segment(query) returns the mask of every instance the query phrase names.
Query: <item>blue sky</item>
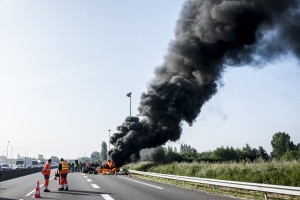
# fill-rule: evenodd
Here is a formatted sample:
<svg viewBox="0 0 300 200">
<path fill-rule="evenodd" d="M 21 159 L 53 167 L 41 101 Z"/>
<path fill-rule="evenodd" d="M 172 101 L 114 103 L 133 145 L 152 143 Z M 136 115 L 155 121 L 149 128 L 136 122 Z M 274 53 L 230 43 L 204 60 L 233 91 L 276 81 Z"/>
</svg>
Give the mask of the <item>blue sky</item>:
<svg viewBox="0 0 300 200">
<path fill-rule="evenodd" d="M 129 114 L 129 98 L 125 95 L 132 91 L 132 114 L 136 116 L 141 93 L 146 91 L 147 86 L 153 77 L 154 68 L 162 63 L 170 41 L 174 38 L 175 25 L 184 0 L 150 1 L 140 1 L 136 0 L 126 1 L 66 1 L 0 0 L 0 7 L 0 155 L 6 154 L 7 144 L 9 140 L 9 154 L 16 157 L 17 153 L 34 157 L 40 154 L 47 158 L 53 155 L 66 158 L 75 158 L 90 154 L 96 150 L 100 151 L 101 141 L 108 141 L 108 128 L 113 133 Z M 212 150 L 222 145 L 241 148 L 247 143 L 252 147 L 263 146 L 269 153 L 271 149 L 270 142 L 273 134 L 279 131 L 285 131 L 296 144 L 300 142 L 299 107 L 300 97 L 300 69 L 298 61 L 292 56 L 286 56 L 259 68 L 246 66 L 237 68 L 229 68 L 224 72 L 219 91 L 212 99 L 203 106 L 202 111 L 192 127 L 184 124 L 182 138 L 178 141 L 167 145 L 189 144 L 199 151 Z"/>
</svg>

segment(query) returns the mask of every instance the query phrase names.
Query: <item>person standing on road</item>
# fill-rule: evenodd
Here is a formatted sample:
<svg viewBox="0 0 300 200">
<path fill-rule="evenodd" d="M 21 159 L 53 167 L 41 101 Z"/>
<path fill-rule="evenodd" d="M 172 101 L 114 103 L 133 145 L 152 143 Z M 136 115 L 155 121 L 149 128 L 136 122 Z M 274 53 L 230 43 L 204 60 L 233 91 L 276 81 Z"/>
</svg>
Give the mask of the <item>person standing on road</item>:
<svg viewBox="0 0 300 200">
<path fill-rule="evenodd" d="M 50 190 L 48 188 L 49 183 L 49 179 L 51 171 L 51 159 L 47 160 L 49 161 L 44 165 L 43 171 L 42 169 L 42 173 L 44 176 L 44 188 L 45 186 L 44 192 L 50 192 Z"/>
<path fill-rule="evenodd" d="M 59 164 L 58 171 L 59 169 L 60 179 L 60 189 L 59 187 L 58 191 L 68 190 L 68 186 L 67 175 L 69 173 L 68 164 L 63 158 L 61 158 L 61 162 Z"/>
<path fill-rule="evenodd" d="M 75 168 L 75 172 L 79 172 L 79 165 L 78 160 L 75 160 L 74 166 Z"/>
</svg>

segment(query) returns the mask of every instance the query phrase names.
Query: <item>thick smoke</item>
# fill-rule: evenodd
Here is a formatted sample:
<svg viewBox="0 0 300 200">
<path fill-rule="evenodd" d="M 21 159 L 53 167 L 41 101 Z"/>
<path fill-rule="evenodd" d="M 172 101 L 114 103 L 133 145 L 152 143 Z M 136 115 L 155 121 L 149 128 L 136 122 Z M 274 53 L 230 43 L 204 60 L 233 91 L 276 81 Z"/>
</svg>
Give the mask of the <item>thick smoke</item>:
<svg viewBox="0 0 300 200">
<path fill-rule="evenodd" d="M 292 53 L 299 58 L 300 54 L 299 39 L 300 31 L 299 20 L 300 14 L 298 0 L 191 0 L 184 3 L 176 29 L 175 40 L 171 42 L 163 65 L 157 68 L 155 72 L 156 75 L 147 92 L 142 94 L 139 107 L 140 117 L 127 117 L 122 125 L 117 128 L 118 132 L 113 135 L 110 141 L 115 147 L 109 152 L 112 159 L 118 167 L 130 159 L 130 155 L 138 153 L 142 149 L 154 147 L 164 144 L 168 141 L 175 141 L 179 139 L 182 131 L 181 126 L 183 120 L 191 125 L 199 114 L 204 103 L 210 99 L 217 91 L 217 84 L 226 65 L 239 66 L 246 64 L 260 64 L 288 53 Z"/>
</svg>

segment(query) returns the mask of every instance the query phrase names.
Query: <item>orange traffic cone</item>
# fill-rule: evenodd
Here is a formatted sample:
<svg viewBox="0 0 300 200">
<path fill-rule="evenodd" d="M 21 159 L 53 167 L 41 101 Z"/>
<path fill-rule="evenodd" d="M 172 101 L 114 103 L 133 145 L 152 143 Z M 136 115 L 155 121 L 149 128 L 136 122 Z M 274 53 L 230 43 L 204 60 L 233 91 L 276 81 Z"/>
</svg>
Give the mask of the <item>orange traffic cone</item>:
<svg viewBox="0 0 300 200">
<path fill-rule="evenodd" d="M 36 198 L 41 198 L 40 191 L 39 182 L 38 180 L 35 192 L 33 197 Z"/>
</svg>

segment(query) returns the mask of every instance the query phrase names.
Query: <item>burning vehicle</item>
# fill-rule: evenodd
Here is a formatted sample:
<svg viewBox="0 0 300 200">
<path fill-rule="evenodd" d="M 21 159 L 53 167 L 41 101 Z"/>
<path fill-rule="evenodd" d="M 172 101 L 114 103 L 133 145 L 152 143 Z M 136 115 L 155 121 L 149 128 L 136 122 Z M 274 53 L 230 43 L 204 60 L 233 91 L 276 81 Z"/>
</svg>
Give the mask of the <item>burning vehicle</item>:
<svg viewBox="0 0 300 200">
<path fill-rule="evenodd" d="M 108 160 L 108 162 L 103 164 L 102 165 L 98 167 L 96 171 L 99 173 L 97 174 L 110 175 L 117 174 L 115 173 L 119 170 L 115 165 L 115 164 L 112 160 Z"/>
</svg>

